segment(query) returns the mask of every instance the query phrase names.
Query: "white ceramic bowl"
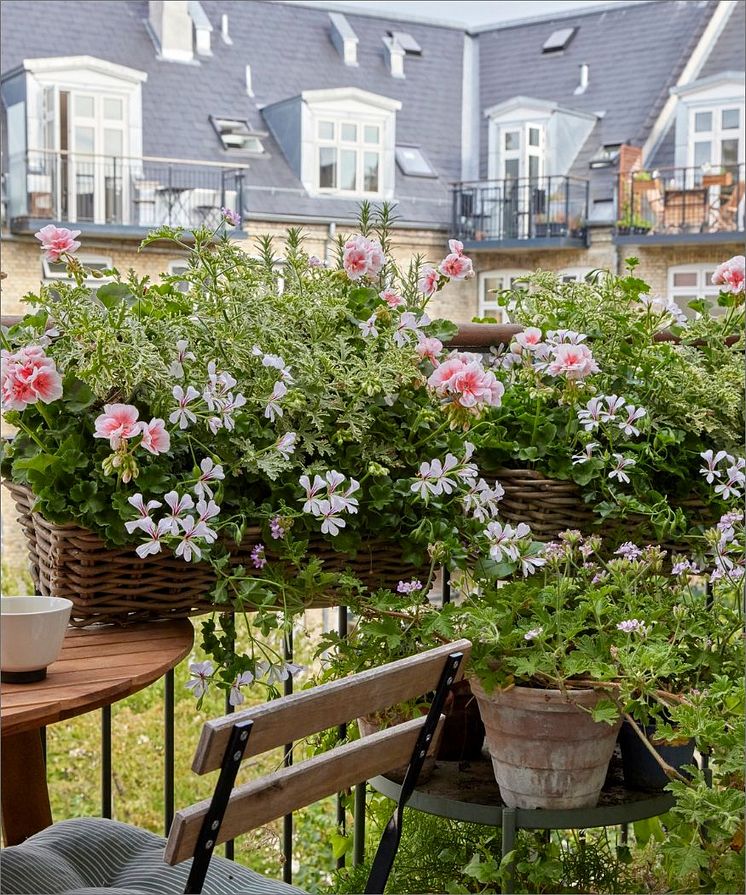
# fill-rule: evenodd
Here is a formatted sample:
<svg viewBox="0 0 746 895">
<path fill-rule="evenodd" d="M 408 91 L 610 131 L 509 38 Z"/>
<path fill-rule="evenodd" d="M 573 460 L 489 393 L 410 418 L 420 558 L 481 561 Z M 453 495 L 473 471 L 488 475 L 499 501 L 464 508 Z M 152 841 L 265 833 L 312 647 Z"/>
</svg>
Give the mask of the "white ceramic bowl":
<svg viewBox="0 0 746 895">
<path fill-rule="evenodd" d="M 9 596 L 0 598 L 0 669 L 3 681 L 14 682 L 29 682 L 43 679 L 46 674 L 46 668 L 57 659 L 61 651 L 73 604 L 69 599 L 40 596 Z"/>
</svg>

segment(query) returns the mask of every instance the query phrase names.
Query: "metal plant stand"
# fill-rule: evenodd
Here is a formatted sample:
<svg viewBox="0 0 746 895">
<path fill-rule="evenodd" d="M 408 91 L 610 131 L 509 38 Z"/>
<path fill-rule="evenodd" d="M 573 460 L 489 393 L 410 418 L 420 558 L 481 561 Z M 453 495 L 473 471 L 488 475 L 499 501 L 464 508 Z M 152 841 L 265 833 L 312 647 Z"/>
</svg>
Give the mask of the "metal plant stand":
<svg viewBox="0 0 746 895">
<path fill-rule="evenodd" d="M 503 804 L 489 759 L 475 762 L 438 762 L 432 776 L 412 793 L 407 807 L 458 821 L 482 824 L 502 828 L 502 857 L 513 851 L 516 831 L 520 829 L 535 830 L 580 829 L 620 825 L 664 814 L 674 805 L 674 797 L 667 792 L 649 793 L 626 789 L 610 776 L 596 807 L 579 809 L 553 810 L 510 808 Z M 381 775 L 369 781 L 371 787 L 391 799 L 397 801 L 401 786 Z M 511 893 L 515 890 L 512 868 L 502 889 L 503 893 Z"/>
</svg>

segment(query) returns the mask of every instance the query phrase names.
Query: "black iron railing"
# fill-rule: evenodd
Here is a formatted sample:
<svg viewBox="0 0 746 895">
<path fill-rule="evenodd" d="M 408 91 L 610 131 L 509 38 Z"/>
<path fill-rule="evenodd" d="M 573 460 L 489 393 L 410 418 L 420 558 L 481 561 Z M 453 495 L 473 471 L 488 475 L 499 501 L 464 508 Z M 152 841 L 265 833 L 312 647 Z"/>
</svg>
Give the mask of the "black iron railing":
<svg viewBox="0 0 746 895">
<path fill-rule="evenodd" d="M 571 238 L 585 240 L 589 197 L 589 185 L 587 180 L 566 176 L 545 177 L 466 182 L 455 184 L 453 191 L 453 231 L 458 238 L 469 241 L 504 241 Z"/>
<path fill-rule="evenodd" d="M 667 168 L 635 171 L 622 176 L 619 180 L 616 231 L 619 236 L 641 236 L 661 234 L 732 233 L 744 230 L 744 196 L 746 192 L 744 164 L 719 167 L 706 166 L 683 168 Z"/>
<path fill-rule="evenodd" d="M 244 212 L 243 167 L 207 162 L 191 162 L 151 157 L 133 158 L 44 151 L 30 151 L 10 158 L 5 178 L 6 216 L 12 230 L 16 221 L 27 219 L 62 221 L 72 223 L 132 227 L 145 229 L 165 225 L 187 228 L 218 225 L 221 206 Z"/>
</svg>

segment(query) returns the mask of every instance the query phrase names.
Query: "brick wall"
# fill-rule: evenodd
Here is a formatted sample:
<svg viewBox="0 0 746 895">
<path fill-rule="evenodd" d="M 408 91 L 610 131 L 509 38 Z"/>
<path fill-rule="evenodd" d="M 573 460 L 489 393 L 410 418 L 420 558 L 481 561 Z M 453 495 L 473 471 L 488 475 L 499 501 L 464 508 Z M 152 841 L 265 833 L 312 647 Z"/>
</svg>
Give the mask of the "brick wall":
<svg viewBox="0 0 746 895">
<path fill-rule="evenodd" d="M 743 253 L 743 245 L 736 242 L 711 245 L 683 245 L 649 246 L 642 243 L 638 245 L 625 245 L 620 247 L 620 265 L 628 257 L 636 257 L 640 262 L 637 272 L 640 277 L 650 284 L 652 294 L 666 296 L 668 288 L 668 269 L 672 266 L 688 264 L 718 264 L 734 255 Z"/>
</svg>

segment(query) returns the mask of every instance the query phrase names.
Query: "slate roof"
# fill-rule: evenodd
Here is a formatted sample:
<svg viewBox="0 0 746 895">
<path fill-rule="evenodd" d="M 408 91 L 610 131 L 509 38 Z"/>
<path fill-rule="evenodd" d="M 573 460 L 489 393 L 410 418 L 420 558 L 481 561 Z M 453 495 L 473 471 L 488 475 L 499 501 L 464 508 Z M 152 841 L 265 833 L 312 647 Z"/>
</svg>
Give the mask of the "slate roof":
<svg viewBox="0 0 746 895">
<path fill-rule="evenodd" d="M 303 90 L 353 86 L 402 101 L 397 117 L 397 143 L 419 144 L 440 177 L 436 180 L 407 177 L 396 167 L 396 194 L 400 219 L 413 225 L 448 226 L 451 211 L 450 182 L 460 179 L 463 28 L 345 11 L 349 23 L 358 37 L 358 67 L 346 67 L 330 38 L 331 26 L 327 10 L 258 0 L 201 0 L 213 27 L 213 55 L 192 66 L 159 61 L 146 26 L 147 4 L 144 0 L 2 0 L 0 40 L 3 73 L 19 66 L 25 58 L 87 54 L 145 71 L 149 78 L 143 86 L 144 153 L 148 155 L 217 161 L 237 161 L 236 156 L 223 150 L 209 120 L 209 115 L 248 119 L 255 128 L 267 131 L 261 108 L 298 95 Z M 474 32 L 479 45 L 481 172 L 486 177 L 486 125 L 481 110 L 517 95 L 553 101 L 565 107 L 603 115 L 580 150 L 571 173 L 588 177 L 588 162 L 601 145 L 625 142 L 641 145 L 717 5 L 717 0 L 657 0 L 639 5 L 616 5 Z M 355 217 L 358 201 L 308 196 L 271 134 L 263 139 L 268 157 L 248 160 L 248 203 L 253 215 L 298 219 L 348 220 Z M 742 0 L 699 77 L 729 68 L 743 68 L 744 4 Z M 382 37 L 390 30 L 407 30 L 423 48 L 422 58 L 405 58 L 405 80 L 390 77 Z M 559 54 L 541 54 L 542 43 L 559 27 L 578 28 L 569 46 Z M 614 176 L 608 169 L 591 173 L 593 197 L 610 196 Z M 590 66 L 590 84 L 584 95 L 574 96 L 581 62 Z M 220 38 L 220 17 L 228 13 L 232 46 Z M 254 98 L 245 95 L 245 64 L 252 67 Z"/>
</svg>

